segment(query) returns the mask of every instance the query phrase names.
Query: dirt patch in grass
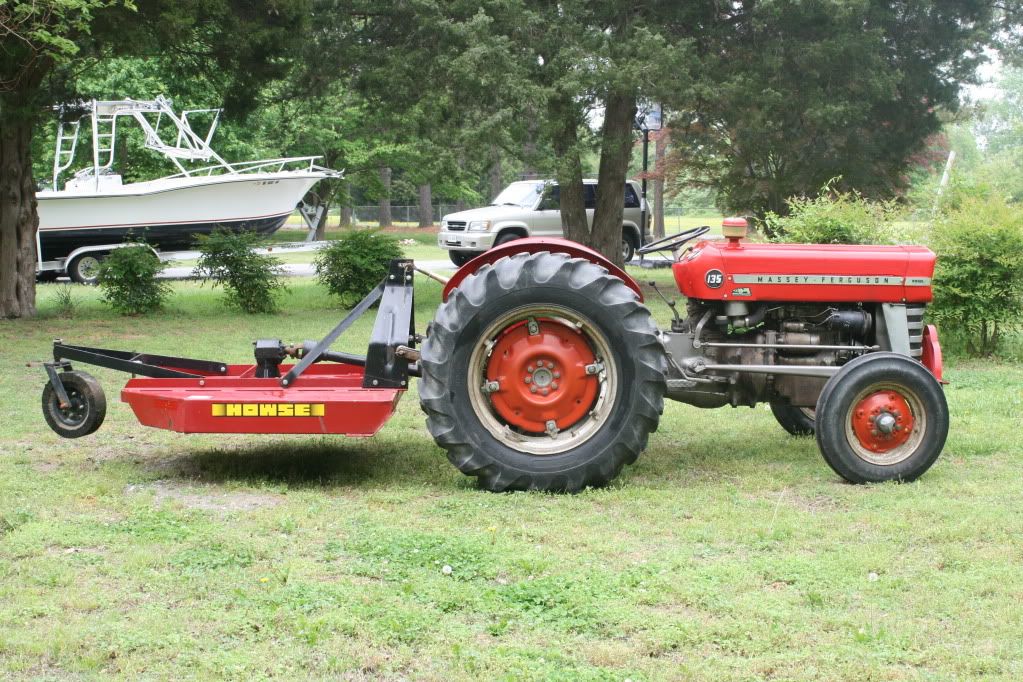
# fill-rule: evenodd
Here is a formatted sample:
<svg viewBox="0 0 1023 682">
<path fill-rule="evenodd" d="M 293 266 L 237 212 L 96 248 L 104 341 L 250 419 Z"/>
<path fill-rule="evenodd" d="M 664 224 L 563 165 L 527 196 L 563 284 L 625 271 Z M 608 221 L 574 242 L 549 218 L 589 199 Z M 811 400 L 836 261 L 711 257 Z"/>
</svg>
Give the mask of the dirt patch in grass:
<svg viewBox="0 0 1023 682">
<path fill-rule="evenodd" d="M 261 492 L 225 490 L 221 487 L 186 485 L 169 481 L 157 481 L 152 483 L 128 485 L 124 492 L 129 495 L 152 494 L 154 506 L 160 507 L 166 504 L 176 505 L 188 509 L 224 513 L 243 512 L 274 507 L 282 503 L 283 495 Z"/>
</svg>

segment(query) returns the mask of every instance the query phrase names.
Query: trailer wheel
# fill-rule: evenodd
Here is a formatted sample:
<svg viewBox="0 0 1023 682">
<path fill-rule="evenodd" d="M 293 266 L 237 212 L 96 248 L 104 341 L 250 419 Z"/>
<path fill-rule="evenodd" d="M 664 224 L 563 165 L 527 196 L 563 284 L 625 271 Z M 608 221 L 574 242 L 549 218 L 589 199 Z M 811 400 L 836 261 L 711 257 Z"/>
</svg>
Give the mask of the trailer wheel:
<svg viewBox="0 0 1023 682">
<path fill-rule="evenodd" d="M 815 428 L 815 412 L 814 408 L 796 407 L 784 401 L 770 401 L 770 408 L 779 425 L 792 436 L 810 436 L 814 434 Z"/>
<path fill-rule="evenodd" d="M 940 384 L 921 364 L 905 356 L 886 352 L 865 355 L 851 361 L 828 380 L 818 400 L 816 412 L 817 422 L 816 438 L 823 457 L 836 473 L 852 483 L 878 482 L 891 480 L 910 481 L 925 473 L 938 457 L 944 445 L 949 427 L 949 416 L 946 400 Z"/>
<path fill-rule="evenodd" d="M 101 386 L 90 374 L 79 371 L 62 372 L 58 375 L 68 396 L 70 405 L 62 409 L 52 384 L 47 382 L 42 393 L 42 408 L 45 421 L 55 433 L 66 438 L 76 438 L 88 435 L 96 431 L 104 422 L 106 410 L 106 399 Z"/>
<path fill-rule="evenodd" d="M 76 257 L 67 265 L 67 273 L 71 280 L 78 283 L 88 285 L 96 284 L 98 277 L 99 267 L 102 257 L 92 253 L 87 253 Z"/>
<path fill-rule="evenodd" d="M 649 433 L 656 430 L 665 392 L 666 357 L 649 313 L 629 287 L 597 265 L 561 254 L 541 253 L 506 257 L 466 278 L 437 311 L 422 350 L 419 392 L 429 431 L 457 468 L 478 480 L 481 487 L 494 491 L 515 490 L 576 491 L 608 483 L 645 448 Z"/>
</svg>

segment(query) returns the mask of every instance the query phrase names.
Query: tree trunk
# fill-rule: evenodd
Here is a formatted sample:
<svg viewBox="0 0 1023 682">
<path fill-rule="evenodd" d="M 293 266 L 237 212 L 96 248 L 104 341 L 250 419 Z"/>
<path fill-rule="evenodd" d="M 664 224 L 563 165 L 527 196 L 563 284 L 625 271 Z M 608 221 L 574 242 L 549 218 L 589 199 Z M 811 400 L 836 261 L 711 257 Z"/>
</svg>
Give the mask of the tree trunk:
<svg viewBox="0 0 1023 682">
<path fill-rule="evenodd" d="M 653 227 L 654 239 L 663 238 L 665 234 L 664 205 L 664 189 L 665 185 L 664 168 L 664 163 L 668 141 L 667 132 L 663 130 L 658 133 L 655 142 L 655 160 L 654 164 L 655 174 L 653 181 Z"/>
<path fill-rule="evenodd" d="M 590 245 L 619 266 L 623 266 L 621 245 L 624 202 L 624 185 L 633 147 L 633 127 L 636 111 L 635 95 L 613 92 L 607 96 L 605 104 L 605 116 L 601 133 L 601 147 L 596 204 Z"/>
<path fill-rule="evenodd" d="M 13 120 L 0 116 L 0 317 L 6 318 L 31 316 L 35 314 L 36 233 L 38 222 L 31 154 L 32 122 L 25 120 Z M 0 114 L 5 110 L 0 104 Z"/>
<path fill-rule="evenodd" d="M 427 183 L 419 186 L 418 226 L 422 228 L 432 227 L 433 223 L 432 194 L 431 184 Z"/>
<path fill-rule="evenodd" d="M 314 241 L 323 241 L 325 238 L 325 234 L 330 206 L 328 205 L 324 205 L 324 211 L 320 216 L 316 225 L 314 236 Z"/>
<path fill-rule="evenodd" d="M 342 227 L 349 227 L 352 225 L 353 217 L 353 207 L 349 205 L 341 206 L 340 225 Z"/>
<path fill-rule="evenodd" d="M 387 227 L 392 225 L 393 221 L 391 211 L 391 184 L 392 168 L 384 166 L 380 168 L 379 172 L 381 184 L 383 188 L 383 192 L 379 201 L 379 213 L 378 218 L 380 227 Z"/>
<path fill-rule="evenodd" d="M 493 162 L 489 171 L 489 176 L 490 196 L 487 198 L 492 201 L 504 188 L 502 161 L 501 150 L 495 146 L 492 150 Z"/>
<path fill-rule="evenodd" d="M 557 97 L 550 103 L 550 113 L 554 127 L 553 145 L 557 158 L 556 172 L 560 196 L 560 214 L 563 232 L 565 238 L 590 246 L 591 234 L 586 212 L 581 160 L 578 143 L 578 133 L 581 117 L 578 108 L 569 97 Z"/>
</svg>

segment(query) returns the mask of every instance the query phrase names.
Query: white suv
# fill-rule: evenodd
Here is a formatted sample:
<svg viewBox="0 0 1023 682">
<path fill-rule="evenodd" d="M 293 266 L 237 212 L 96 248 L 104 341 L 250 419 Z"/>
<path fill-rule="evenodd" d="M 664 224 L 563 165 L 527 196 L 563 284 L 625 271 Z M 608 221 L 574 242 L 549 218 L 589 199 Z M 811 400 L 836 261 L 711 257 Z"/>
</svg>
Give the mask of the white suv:
<svg viewBox="0 0 1023 682">
<path fill-rule="evenodd" d="M 490 206 L 453 213 L 443 216 L 437 244 L 448 252 L 452 262 L 459 266 L 490 248 L 524 237 L 562 237 L 559 186 L 552 180 L 531 180 L 512 183 L 498 195 Z M 627 180 L 625 187 L 622 239 L 622 251 L 625 262 L 631 260 L 640 243 L 640 225 L 642 221 L 642 205 L 639 182 Z M 584 184 L 584 195 L 587 218 L 591 227 L 596 201 L 597 180 L 585 179 Z"/>
</svg>

